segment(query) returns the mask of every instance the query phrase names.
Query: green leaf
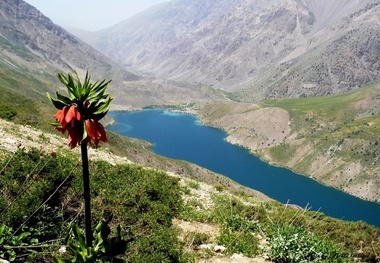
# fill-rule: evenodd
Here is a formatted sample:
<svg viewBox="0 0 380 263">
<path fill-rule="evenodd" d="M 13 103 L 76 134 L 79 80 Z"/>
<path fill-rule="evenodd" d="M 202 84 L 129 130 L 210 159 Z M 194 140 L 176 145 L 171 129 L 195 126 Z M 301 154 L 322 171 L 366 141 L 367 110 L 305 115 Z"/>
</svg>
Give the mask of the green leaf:
<svg viewBox="0 0 380 263">
<path fill-rule="evenodd" d="M 105 100 L 103 100 L 101 101 L 99 106 L 97 110 L 92 113 L 97 114 L 99 114 L 105 112 L 103 111 L 107 111 L 110 103 L 113 99 L 114 98 L 109 97 Z"/>
<path fill-rule="evenodd" d="M 24 232 L 22 233 L 21 234 L 17 236 L 17 240 L 20 241 L 26 237 L 32 234 L 28 232 Z"/>
<path fill-rule="evenodd" d="M 92 114 L 91 113 L 90 118 L 98 121 L 100 120 L 107 115 L 108 111 L 108 110 L 101 113 L 96 114 Z"/>
<path fill-rule="evenodd" d="M 71 232 L 77 240 L 81 248 L 83 249 L 87 248 L 85 238 L 80 229 L 76 224 L 72 224 L 71 228 Z"/>
<path fill-rule="evenodd" d="M 90 100 L 97 100 L 104 95 L 106 88 L 111 81 L 112 80 L 110 80 L 106 82 L 104 80 L 99 83 L 98 80 L 94 85 L 94 86 L 91 91 L 88 98 Z"/>
<path fill-rule="evenodd" d="M 0 227 L 0 235 L 2 235 L 5 231 L 5 229 L 6 225 L 4 224 L 3 223 Z"/>
<path fill-rule="evenodd" d="M 57 122 L 48 122 L 49 124 L 55 127 L 60 127 L 61 125 L 61 123 Z"/>
<path fill-rule="evenodd" d="M 75 98 L 80 99 L 80 95 L 78 91 L 77 85 L 75 80 L 71 74 L 72 73 L 68 73 L 66 77 L 63 73 L 58 73 L 57 76 L 58 78 L 66 87 L 67 88 L 70 99 L 74 99 Z"/>
<path fill-rule="evenodd" d="M 60 94 L 57 92 L 56 93 L 57 99 L 66 104 L 66 105 L 70 105 L 72 104 L 72 100 L 69 98 Z"/>
<path fill-rule="evenodd" d="M 47 96 L 49 100 L 56 108 L 60 110 L 65 106 L 68 106 L 65 103 L 59 100 L 56 100 L 52 98 L 51 97 L 49 93 L 47 93 Z"/>
</svg>

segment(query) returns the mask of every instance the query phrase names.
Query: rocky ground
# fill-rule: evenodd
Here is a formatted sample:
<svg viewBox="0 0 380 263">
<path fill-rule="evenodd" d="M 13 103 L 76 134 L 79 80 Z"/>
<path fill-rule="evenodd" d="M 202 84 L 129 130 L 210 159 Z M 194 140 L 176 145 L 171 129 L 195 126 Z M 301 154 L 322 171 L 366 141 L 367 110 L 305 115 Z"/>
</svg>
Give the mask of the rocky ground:
<svg viewBox="0 0 380 263">
<path fill-rule="evenodd" d="M 245 147 L 253 153 L 269 163 L 286 167 L 305 175 L 325 184 L 336 188 L 363 199 L 372 201 L 379 202 L 380 194 L 378 186 L 380 181 L 377 167 L 370 171 L 365 166 L 361 165 L 360 160 L 345 160 L 340 157 L 330 154 L 336 145 L 331 145 L 329 151 L 321 152 L 316 151 L 317 146 L 315 141 L 308 138 L 300 138 L 299 133 L 292 130 L 292 121 L 287 111 L 283 109 L 274 107 L 266 107 L 262 108 L 255 104 L 227 102 L 221 102 L 219 103 L 209 104 L 198 111 L 197 114 L 203 124 L 223 129 L 228 134 L 226 140 L 234 144 Z M 271 150 L 282 144 L 287 145 L 289 153 L 285 160 L 281 163 L 277 163 L 274 159 Z M 312 156 L 312 160 L 308 166 L 302 170 L 296 169 L 302 164 L 307 163 L 306 156 Z M 367 174 L 373 174 L 369 177 Z M 362 177 L 364 173 L 366 177 Z"/>
<path fill-rule="evenodd" d="M 19 125 L 0 119 L 0 158 L 6 154 L 14 152 L 20 148 L 37 148 L 47 152 L 67 152 L 66 139 L 60 136 L 48 133 L 44 133 L 32 127 Z M 211 237 L 210 239 L 215 241 L 215 237 L 219 234 L 219 228 L 215 225 L 197 222 L 189 222 L 181 220 L 174 220 L 174 225 L 180 228 L 183 236 L 188 232 L 203 233 L 207 234 Z M 239 263 L 257 263 L 270 262 L 263 258 L 248 258 L 241 255 L 235 254 L 231 257 L 227 257 L 220 253 L 219 256 L 200 260 L 199 263 Z M 89 159 L 105 160 L 112 164 L 133 163 L 126 158 L 115 155 L 102 148 L 97 149 L 89 148 Z M 193 197 L 196 197 L 205 207 L 212 206 L 211 195 L 216 188 L 208 184 L 196 181 L 200 186 L 196 189 L 191 189 Z M 190 179 L 168 171 L 168 175 L 180 177 L 180 184 L 187 185 Z M 77 147 L 71 151 L 77 154 L 79 160 L 79 148 Z M 213 248 L 219 244 L 207 244 Z"/>
</svg>

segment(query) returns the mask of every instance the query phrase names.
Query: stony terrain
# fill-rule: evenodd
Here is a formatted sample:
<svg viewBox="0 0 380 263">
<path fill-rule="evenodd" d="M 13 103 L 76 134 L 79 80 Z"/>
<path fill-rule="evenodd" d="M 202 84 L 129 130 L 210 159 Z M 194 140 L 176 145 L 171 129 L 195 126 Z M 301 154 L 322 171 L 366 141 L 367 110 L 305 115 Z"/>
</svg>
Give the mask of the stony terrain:
<svg viewBox="0 0 380 263">
<path fill-rule="evenodd" d="M 197 112 L 202 122 L 208 125 L 223 129 L 228 133 L 227 140 L 232 143 L 243 146 L 266 161 L 273 164 L 287 167 L 299 173 L 310 177 L 318 181 L 364 199 L 379 202 L 380 198 L 380 172 L 378 162 L 378 149 L 376 141 L 379 137 L 377 128 L 378 122 L 378 115 L 374 114 L 372 106 L 377 103 L 367 103 L 378 96 L 374 95 L 353 103 L 357 113 L 356 119 L 343 121 L 335 120 L 327 115 L 328 120 L 319 117 L 318 113 L 306 113 L 296 118 L 290 116 L 289 112 L 281 108 L 273 107 L 263 107 L 256 104 L 228 103 L 217 103 L 206 106 Z M 315 116 L 315 124 L 304 121 Z M 358 134 L 362 135 L 354 137 L 350 134 Z M 350 106 L 343 111 L 349 112 Z M 352 97 L 359 97 L 358 93 Z M 328 108 L 324 111 L 328 113 Z M 363 121 L 368 118 L 368 122 Z"/>
<path fill-rule="evenodd" d="M 0 118 L 0 157 L 13 152 L 20 148 L 27 149 L 31 147 L 41 149 L 46 152 L 60 152 L 60 154 L 68 154 L 66 144 L 66 138 L 48 133 L 44 133 L 34 128 L 15 124 L 4 120 Z M 196 222 L 189 222 L 181 220 L 174 220 L 174 224 L 182 230 L 183 235 L 189 232 L 202 233 L 209 234 L 214 241 L 219 232 L 219 227 L 215 225 Z M 113 164 L 133 163 L 125 157 L 121 157 L 111 153 L 106 149 L 98 148 L 100 149 L 89 148 L 89 158 L 95 160 L 103 160 Z M 215 187 L 208 184 L 197 181 L 196 182 L 200 186 L 196 189 L 192 189 L 191 196 L 195 198 L 206 207 L 213 205 L 211 195 L 216 192 Z M 249 258 L 235 254 L 231 258 L 220 256 L 218 257 L 205 259 L 198 262 L 208 263 L 227 262 L 256 263 L 271 262 L 261 258 Z M 169 175 L 181 178 L 180 184 L 187 185 L 189 181 L 196 181 L 172 172 L 168 172 Z M 78 147 L 71 150 L 69 154 L 73 154 L 78 156 L 78 162 L 80 155 L 80 151 Z M 268 200 L 269 199 L 257 193 L 260 198 Z M 146 169 L 150 169 L 148 166 Z"/>
<path fill-rule="evenodd" d="M 2 26 L 0 30 L 0 70 L 1 87 L 13 90 L 29 97 L 40 99 L 48 91 L 53 93 L 61 88 L 60 83 L 56 77 L 57 72 L 71 72 L 75 69 L 83 78 L 87 70 L 94 79 L 112 79 L 108 91 L 115 97 L 113 104 L 119 108 L 132 109 L 155 105 L 180 105 L 190 103 L 198 103 L 223 98 L 223 95 L 211 88 L 203 85 L 181 83 L 160 79 L 139 76 L 130 72 L 83 41 L 79 39 L 54 23 L 35 8 L 23 1 L 5 0 L 0 2 L 0 22 Z"/>
<path fill-rule="evenodd" d="M 288 112 L 279 108 L 262 108 L 255 104 L 249 104 L 233 103 L 221 103 L 202 108 L 200 112 L 201 121 L 203 120 L 210 125 L 225 129 L 228 133 L 227 140 L 232 143 L 246 147 L 251 151 L 264 148 L 267 148 L 281 144 L 287 136 L 289 136 L 291 129 L 290 124 L 291 124 Z M 212 120 L 207 117 L 212 115 Z"/>
<path fill-rule="evenodd" d="M 173 1 L 156 6 L 126 21 L 102 31 L 82 37 L 87 41 L 113 59 L 125 65 L 129 70 L 141 74 L 190 83 L 197 83 L 232 92 L 242 101 L 254 102 L 266 98 L 318 96 L 338 93 L 357 88 L 378 79 L 380 74 L 378 49 L 380 44 L 379 38 L 380 4 L 375 0 L 356 1 L 352 0 L 339 1 L 295 0 L 268 1 L 238 0 L 208 1 L 199 0 L 195 1 Z"/>
</svg>

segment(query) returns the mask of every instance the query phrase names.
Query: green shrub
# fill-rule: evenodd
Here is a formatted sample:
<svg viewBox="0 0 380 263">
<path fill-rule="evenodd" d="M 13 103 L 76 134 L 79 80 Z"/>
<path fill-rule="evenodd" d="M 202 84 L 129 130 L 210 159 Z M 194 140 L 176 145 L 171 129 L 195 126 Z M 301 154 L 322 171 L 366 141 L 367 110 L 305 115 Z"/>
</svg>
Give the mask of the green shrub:
<svg viewBox="0 0 380 263">
<path fill-rule="evenodd" d="M 191 232 L 187 233 L 184 239 L 185 244 L 189 247 L 197 248 L 199 245 L 205 244 L 210 241 L 209 240 L 210 237 L 206 233 Z"/>
<path fill-rule="evenodd" d="M 216 223 L 221 224 L 222 230 L 217 239 L 218 244 L 224 245 L 227 249 L 227 254 L 231 255 L 235 253 L 241 253 L 249 257 L 256 255 L 259 251 L 258 246 L 258 239 L 256 236 L 255 232 L 258 228 L 257 221 L 255 221 L 255 217 L 257 216 L 256 211 L 252 206 L 247 206 L 238 199 L 232 196 L 228 201 L 224 195 L 216 194 L 214 198 L 215 207 L 212 213 L 212 220 Z"/>
<path fill-rule="evenodd" d="M 70 184 L 70 177 L 66 180 L 66 184 L 60 185 L 68 175 L 74 175 L 71 170 L 73 169 L 73 165 L 67 166 L 72 161 L 65 157 L 45 154 L 36 149 L 32 149 L 27 152 L 21 149 L 9 157 L 0 162 L 1 171 L 0 182 L 0 187 L 3 193 L 0 197 L 0 222 L 17 228 L 23 224 L 29 227 L 34 236 L 42 241 L 51 238 L 56 238 L 61 229 L 56 225 L 60 226 L 63 222 L 62 213 L 60 213 L 61 203 L 66 191 Z"/>
<path fill-rule="evenodd" d="M 319 262 L 323 261 L 328 262 L 349 262 L 347 255 L 340 251 L 331 243 L 318 239 L 311 233 L 300 228 L 289 225 L 280 225 L 276 228 L 274 228 L 268 239 L 269 242 L 268 255 L 274 262 L 286 263 Z"/>
<path fill-rule="evenodd" d="M 209 222 L 210 218 L 209 213 L 206 211 L 201 211 L 195 208 L 193 202 L 187 202 L 183 207 L 183 208 L 179 216 L 179 218 L 184 220 L 187 221 L 207 222 Z"/>
<path fill-rule="evenodd" d="M 226 247 L 227 249 L 227 254 L 230 255 L 236 253 L 240 254 L 241 253 L 248 257 L 251 257 L 258 254 L 259 251 L 258 246 L 258 239 L 253 232 L 247 231 L 233 231 L 229 229 L 224 229 L 220 235 L 217 239 L 218 243 Z"/>
<path fill-rule="evenodd" d="M 257 222 L 248 220 L 243 218 L 238 214 L 232 214 L 230 217 L 226 218 L 225 222 L 223 223 L 223 227 L 232 231 L 254 231 L 258 230 L 258 227 Z"/>
<path fill-rule="evenodd" d="M 178 216 L 183 211 L 182 194 L 177 178 L 171 177 L 164 173 L 134 165 L 113 165 L 100 161 L 92 161 L 90 165 L 93 220 L 98 221 L 102 218 L 108 219 L 111 226 L 120 225 L 122 229 L 123 239 L 131 241 L 123 258 L 128 262 L 181 262 L 182 248 L 177 232 L 172 225 L 173 218 Z M 77 167 L 77 160 L 60 154 L 48 155 L 36 149 L 27 151 L 20 150 L 10 157 L 6 158 L 0 162 L 0 188 L 3 192 L 0 196 L 0 223 L 6 223 L 15 229 L 23 224 L 25 228 L 30 229 L 31 237 L 38 238 L 40 242 L 63 238 L 71 221 L 75 221 L 79 225 L 83 225 L 82 194 L 82 182 L 80 175 L 80 167 Z M 52 258 L 39 257 L 39 262 L 43 262 L 41 258 L 50 263 Z"/>
<path fill-rule="evenodd" d="M 4 105 L 0 105 L 0 118 L 2 118 L 6 120 L 11 120 L 17 113 L 14 109 L 8 106 Z"/>
<path fill-rule="evenodd" d="M 191 188 L 197 190 L 200 188 L 200 183 L 195 181 L 188 181 L 187 185 Z"/>
<path fill-rule="evenodd" d="M 253 231 L 257 230 L 258 226 L 257 224 L 261 218 L 266 218 L 266 209 L 260 206 L 246 205 L 242 201 L 235 197 L 229 197 L 226 200 L 226 196 L 222 194 L 218 194 L 212 197 L 215 204 L 215 206 L 210 216 L 212 221 L 219 224 L 224 225 L 230 225 L 230 229 L 234 224 L 237 228 Z"/>
</svg>

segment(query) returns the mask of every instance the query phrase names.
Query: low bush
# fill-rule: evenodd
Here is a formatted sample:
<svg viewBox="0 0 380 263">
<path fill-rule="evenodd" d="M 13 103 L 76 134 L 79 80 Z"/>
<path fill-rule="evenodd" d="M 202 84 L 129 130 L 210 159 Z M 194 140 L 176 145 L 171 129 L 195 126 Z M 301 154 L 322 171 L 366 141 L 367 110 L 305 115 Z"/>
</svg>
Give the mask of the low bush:
<svg viewBox="0 0 380 263">
<path fill-rule="evenodd" d="M 257 221 L 255 221 L 255 217 L 257 216 L 256 211 L 252 206 L 248 206 L 244 204 L 238 199 L 234 197 L 230 197 L 229 200 L 225 200 L 225 196 L 217 194 L 214 198 L 215 207 L 212 216 L 213 221 L 221 225 L 221 233 L 217 238 L 218 244 L 225 246 L 227 248 L 226 252 L 229 256 L 235 253 L 244 255 L 249 257 L 259 254 L 258 241 L 256 233 L 258 229 Z"/>
<path fill-rule="evenodd" d="M 227 249 L 226 254 L 231 255 L 236 253 L 239 254 L 243 254 L 248 257 L 256 256 L 259 252 L 258 243 L 259 243 L 255 233 L 253 232 L 241 230 L 239 231 L 233 231 L 229 229 L 223 229 L 221 233 L 217 238 L 218 244 L 225 246 Z"/>
<path fill-rule="evenodd" d="M 93 214 L 93 223 L 103 218 L 109 222 L 111 227 L 121 226 L 124 240 L 131 240 L 122 259 L 128 262 L 181 262 L 182 244 L 178 238 L 178 233 L 172 225 L 173 218 L 179 215 L 183 208 L 181 189 L 176 178 L 171 177 L 162 172 L 146 169 L 136 165 L 118 165 L 114 166 L 102 161 L 90 162 L 92 208 Z M 25 151 L 21 149 L 11 156 L 0 162 L 0 187 L 1 191 L 0 200 L 0 223 L 5 223 L 10 227 L 14 229 L 20 228 L 19 233 L 24 228 L 30 230 L 30 238 L 37 238 L 40 243 L 64 238 L 71 222 L 75 222 L 79 225 L 83 225 L 84 216 L 82 206 L 82 181 L 80 175 L 81 169 L 77 165 L 77 160 L 66 154 L 58 154 L 48 155 L 36 149 Z M 38 258 L 39 262 L 50 261 L 52 259 L 45 256 Z M 56 243 L 56 250 L 61 245 Z"/>
<path fill-rule="evenodd" d="M 16 117 L 17 112 L 12 108 L 8 106 L 4 105 L 0 105 L 0 118 L 6 119 L 7 120 L 11 120 L 15 115 Z"/>
<path fill-rule="evenodd" d="M 329 242 L 324 241 L 317 238 L 311 233 L 304 230 L 298 227 L 295 227 L 291 225 L 280 225 L 273 228 L 272 233 L 269 234 L 269 246 L 267 250 L 268 255 L 273 262 L 285 263 L 322 262 L 320 261 L 329 262 L 349 262 L 348 255 L 339 250 L 336 246 Z"/>
</svg>

